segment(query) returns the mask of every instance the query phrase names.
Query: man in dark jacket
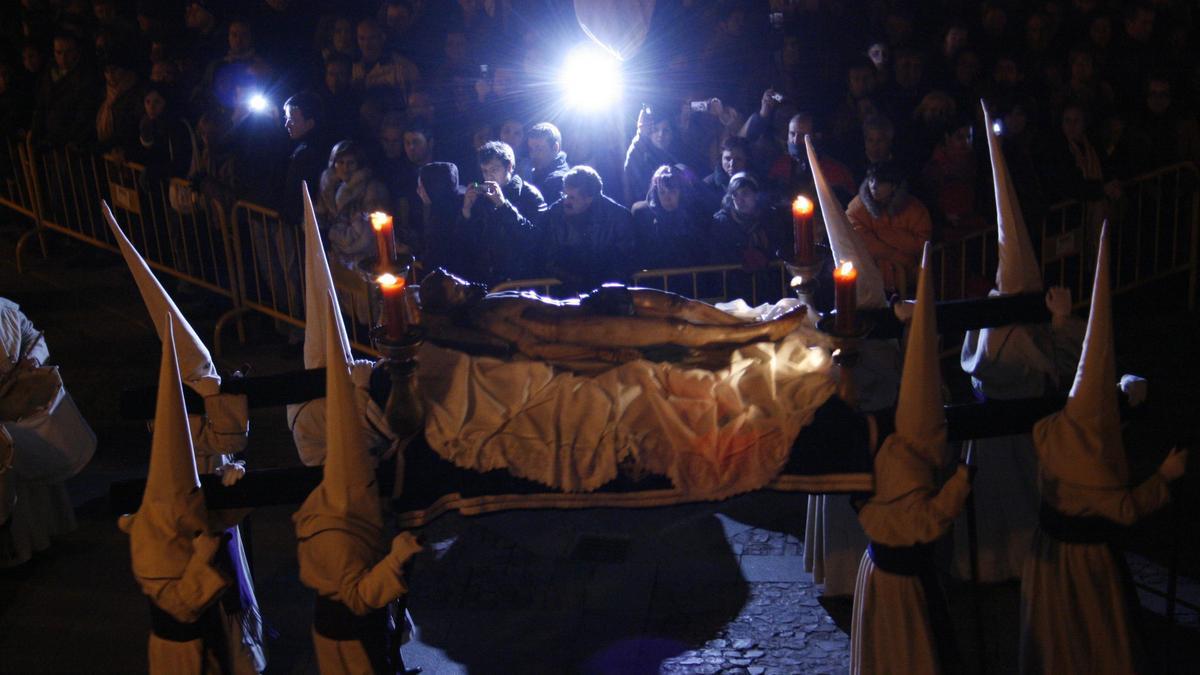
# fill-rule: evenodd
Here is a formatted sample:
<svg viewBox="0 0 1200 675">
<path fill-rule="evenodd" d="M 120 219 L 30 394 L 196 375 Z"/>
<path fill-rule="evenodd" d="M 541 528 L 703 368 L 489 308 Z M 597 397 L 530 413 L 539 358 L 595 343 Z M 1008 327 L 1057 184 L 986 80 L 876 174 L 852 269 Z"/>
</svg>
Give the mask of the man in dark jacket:
<svg viewBox="0 0 1200 675">
<path fill-rule="evenodd" d="M 284 126 L 293 145 L 285 173 L 283 194 L 281 198 L 281 212 L 286 223 L 300 224 L 302 215 L 301 184 L 306 180 L 311 197 L 316 201 L 321 173 L 327 166 L 332 143 L 325 131 L 323 103 L 317 94 L 305 91 L 291 97 L 284 103 Z"/>
<path fill-rule="evenodd" d="M 44 75 L 37 94 L 32 128 L 35 140 L 54 145 L 74 144 L 78 146 L 89 144 L 95 136 L 96 111 L 102 98 L 101 82 L 95 71 L 83 65 L 80 41 L 75 36 L 68 34 L 59 34 L 53 39 L 54 63 Z"/>
<path fill-rule="evenodd" d="M 500 141 L 491 141 L 478 148 L 477 155 L 484 181 L 467 186 L 459 219 L 458 228 L 471 243 L 471 269 L 462 271 L 468 279 L 490 282 L 526 276 L 529 254 L 535 231 L 534 221 L 546 211 L 546 204 L 537 188 L 525 182 L 514 173 L 515 157 L 511 147 Z"/>
<path fill-rule="evenodd" d="M 576 166 L 563 176 L 563 198 L 555 202 L 548 211 L 542 233 L 544 273 L 563 281 L 563 292 L 572 293 L 590 290 L 606 282 L 626 282 L 630 270 L 634 247 L 630 212 L 604 194 L 602 178 L 589 166 Z"/>
<path fill-rule="evenodd" d="M 558 128 L 549 122 L 543 122 L 533 126 L 527 134 L 527 139 L 531 169 L 528 173 L 528 181 L 537 188 L 548 202 L 553 203 L 563 195 L 563 178 L 569 169 L 566 153 L 561 151 L 562 136 Z"/>
</svg>

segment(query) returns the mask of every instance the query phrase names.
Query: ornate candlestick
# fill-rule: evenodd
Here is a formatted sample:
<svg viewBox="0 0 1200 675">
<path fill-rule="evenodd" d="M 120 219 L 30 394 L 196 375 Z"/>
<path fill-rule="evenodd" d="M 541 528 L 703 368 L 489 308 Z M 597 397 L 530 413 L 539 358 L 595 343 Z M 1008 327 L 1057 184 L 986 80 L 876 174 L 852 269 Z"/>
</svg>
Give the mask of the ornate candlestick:
<svg viewBox="0 0 1200 675">
<path fill-rule="evenodd" d="M 843 325 L 846 320 L 839 322 L 836 310 L 821 318 L 817 324 L 817 328 L 831 337 L 834 349 L 832 354 L 834 363 L 839 369 L 839 382 L 837 394 L 850 405 L 857 407 L 858 398 L 854 383 L 854 370 L 860 360 L 861 348 L 861 341 L 867 337 L 873 327 L 871 320 L 860 314 L 847 330 Z"/>
<path fill-rule="evenodd" d="M 403 439 L 423 431 L 424 409 L 417 387 L 417 353 L 424 339 L 424 329 L 420 326 L 417 289 L 408 284 L 407 278 L 413 261 L 410 256 L 404 261 L 390 265 L 376 280 L 380 287 L 382 310 L 379 314 L 384 322 L 371 329 L 372 343 L 382 357 L 380 365 L 389 372 L 393 385 L 384 408 L 385 417 L 394 434 Z"/>
<path fill-rule="evenodd" d="M 798 262 L 794 264 L 785 262 L 786 271 L 790 276 L 790 287 L 800 301 L 812 310 L 816 308 L 816 292 L 819 285 L 818 280 L 822 265 L 818 262 L 814 262 L 802 264 Z"/>
</svg>

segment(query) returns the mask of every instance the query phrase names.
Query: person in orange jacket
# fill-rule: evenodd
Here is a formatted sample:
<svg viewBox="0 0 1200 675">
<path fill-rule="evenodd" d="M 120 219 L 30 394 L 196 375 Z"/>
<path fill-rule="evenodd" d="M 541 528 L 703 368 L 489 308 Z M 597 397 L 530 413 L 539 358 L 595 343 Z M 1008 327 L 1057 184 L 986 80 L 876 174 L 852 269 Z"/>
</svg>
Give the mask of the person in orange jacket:
<svg viewBox="0 0 1200 675">
<path fill-rule="evenodd" d="M 882 162 L 871 165 L 857 195 L 850 203 L 846 212 L 848 218 L 883 274 L 885 287 L 890 291 L 913 287 L 923 245 L 930 237 L 932 226 L 930 215 L 924 203 L 908 193 L 904 173 L 897 163 Z"/>
</svg>

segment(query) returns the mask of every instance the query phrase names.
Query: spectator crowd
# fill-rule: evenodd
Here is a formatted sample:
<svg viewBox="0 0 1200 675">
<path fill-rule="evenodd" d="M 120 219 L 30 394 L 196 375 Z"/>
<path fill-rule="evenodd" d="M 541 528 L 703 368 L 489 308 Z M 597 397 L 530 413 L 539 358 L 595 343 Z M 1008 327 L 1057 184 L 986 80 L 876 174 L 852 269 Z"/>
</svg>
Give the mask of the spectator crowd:
<svg viewBox="0 0 1200 675">
<path fill-rule="evenodd" d="M 566 50 L 583 39 L 570 4 L 545 0 L 357 0 L 302 2 L 291 0 L 20 0 L 0 9 L 5 48 L 0 66 L 0 128 L 14 137 L 28 133 L 36 147 L 66 147 L 89 153 L 112 153 L 145 166 L 148 181 L 184 177 L 193 192 L 229 205 L 240 198 L 275 210 L 299 232 L 302 183 L 310 190 L 332 259 L 351 266 L 375 251 L 367 214 L 378 209 L 395 214 L 398 240 L 429 269 L 439 265 L 475 281 L 551 276 L 576 291 L 644 269 L 734 262 L 753 271 L 792 251 L 789 202 L 814 190 L 803 137 L 811 134 L 826 176 L 892 288 L 910 287 L 924 240 L 950 240 L 989 226 L 993 207 L 979 100 L 992 111 L 1027 223 L 1037 223 L 1055 201 L 1074 199 L 1120 208 L 1122 180 L 1173 162 L 1200 160 L 1200 135 L 1195 104 L 1200 68 L 1194 56 L 1194 6 L 1179 0 L 1071 0 L 962 2 L 715 0 L 658 0 L 647 41 L 626 67 L 625 102 L 591 117 L 564 112 L 552 81 Z"/>
</svg>

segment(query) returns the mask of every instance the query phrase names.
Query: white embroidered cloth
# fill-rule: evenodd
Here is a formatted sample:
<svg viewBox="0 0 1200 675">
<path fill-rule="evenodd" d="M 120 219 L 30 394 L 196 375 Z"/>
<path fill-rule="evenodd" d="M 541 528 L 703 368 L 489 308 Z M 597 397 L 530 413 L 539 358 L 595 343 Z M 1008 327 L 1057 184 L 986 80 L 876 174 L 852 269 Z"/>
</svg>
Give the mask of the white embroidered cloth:
<svg viewBox="0 0 1200 675">
<path fill-rule="evenodd" d="M 459 467 L 481 472 L 499 469 L 568 492 L 589 492 L 616 478 L 621 462 L 632 462 L 639 470 L 668 477 L 678 490 L 703 498 L 720 499 L 769 484 L 785 465 L 797 434 L 835 390 L 828 339 L 806 326 L 776 343 L 756 343 L 732 352 L 728 366 L 716 372 L 642 360 L 626 363 L 592 377 L 559 371 L 540 361 L 510 361 L 471 355 L 426 344 L 421 351 L 421 384 L 427 408 L 426 439 L 436 452 Z M 778 309 L 764 305 L 762 314 Z"/>
</svg>

